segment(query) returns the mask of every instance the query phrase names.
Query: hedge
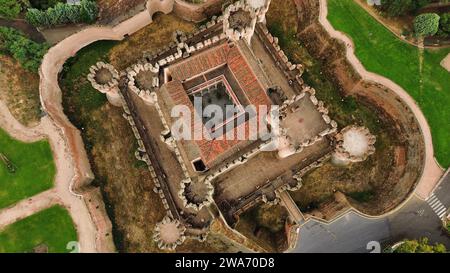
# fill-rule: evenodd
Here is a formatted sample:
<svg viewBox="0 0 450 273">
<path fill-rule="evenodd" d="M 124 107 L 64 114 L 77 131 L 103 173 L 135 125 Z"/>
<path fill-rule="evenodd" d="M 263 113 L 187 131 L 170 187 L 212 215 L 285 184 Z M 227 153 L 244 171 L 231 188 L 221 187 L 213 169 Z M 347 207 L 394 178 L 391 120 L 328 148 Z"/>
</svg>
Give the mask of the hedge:
<svg viewBox="0 0 450 273">
<path fill-rule="evenodd" d="M 33 72 L 37 72 L 41 63 L 42 59 L 46 52 L 49 47 L 45 44 L 37 43 L 29 39 L 21 32 L 15 29 L 7 27 L 0 27 L 0 49 L 7 51 L 10 54 L 27 70 Z"/>
<path fill-rule="evenodd" d="M 44 11 L 36 9 L 28 9 L 26 16 L 27 21 L 31 24 L 37 27 L 49 27 L 57 25 L 61 25 L 75 23 L 94 23 L 98 15 L 98 8 L 96 2 L 87 0 L 83 0 L 78 4 L 73 4 L 59 3 L 54 6 Z"/>
</svg>

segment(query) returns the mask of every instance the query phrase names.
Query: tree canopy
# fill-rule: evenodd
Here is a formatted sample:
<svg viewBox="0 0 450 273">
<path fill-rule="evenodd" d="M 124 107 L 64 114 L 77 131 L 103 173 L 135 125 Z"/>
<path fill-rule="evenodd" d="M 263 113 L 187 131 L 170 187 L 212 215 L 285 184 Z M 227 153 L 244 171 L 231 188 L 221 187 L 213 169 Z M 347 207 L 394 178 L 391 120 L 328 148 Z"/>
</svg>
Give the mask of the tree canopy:
<svg viewBox="0 0 450 273">
<path fill-rule="evenodd" d="M 29 39 L 21 32 L 12 28 L 4 27 L 0 27 L 0 49 L 7 51 L 10 54 L 26 69 L 33 72 L 37 72 L 41 63 L 41 61 L 48 48 L 46 44 L 37 43 Z"/>
<path fill-rule="evenodd" d="M 98 8 L 96 2 L 87 0 L 83 0 L 78 4 L 74 4 L 58 3 L 53 7 L 51 7 L 45 10 L 32 9 L 28 9 L 26 16 L 27 21 L 31 24 L 38 27 L 46 27 L 74 23 L 92 23 L 96 20 L 98 13 Z"/>
<path fill-rule="evenodd" d="M 438 35 L 442 37 L 449 37 L 450 35 L 450 13 L 445 13 L 440 16 L 439 25 Z"/>
<path fill-rule="evenodd" d="M 407 240 L 402 243 L 397 249 L 395 249 L 394 253 L 446 253 L 446 248 L 443 244 L 439 244 L 437 243 L 434 245 L 429 244 L 429 239 L 427 238 L 422 238 L 418 240 Z"/>
<path fill-rule="evenodd" d="M 422 37 L 428 36 L 432 36 L 438 32 L 440 16 L 434 13 L 425 13 L 417 16 L 414 21 L 414 27 L 416 35 Z"/>
<path fill-rule="evenodd" d="M 0 16 L 5 18 L 10 19 L 16 18 L 19 14 L 21 10 L 21 5 L 19 1 L 15 0 L 0 0 Z"/>
<path fill-rule="evenodd" d="M 395 17 L 396 16 L 400 16 L 404 15 L 408 13 L 414 12 L 426 5 L 432 2 L 432 0 L 381 0 L 381 6 L 378 8 L 383 11 L 389 16 Z"/>
</svg>

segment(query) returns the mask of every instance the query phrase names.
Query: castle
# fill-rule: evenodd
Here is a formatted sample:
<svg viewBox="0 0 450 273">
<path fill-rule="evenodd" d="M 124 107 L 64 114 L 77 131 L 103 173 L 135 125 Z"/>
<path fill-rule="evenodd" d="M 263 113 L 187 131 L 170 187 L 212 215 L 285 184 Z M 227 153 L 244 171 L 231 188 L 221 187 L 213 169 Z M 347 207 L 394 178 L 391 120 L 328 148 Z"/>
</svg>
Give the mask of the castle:
<svg viewBox="0 0 450 273">
<path fill-rule="evenodd" d="M 111 65 L 100 62 L 91 68 L 88 79 L 96 89 L 106 95 L 111 104 L 122 107 L 139 145 L 136 156 L 139 160 L 145 161 L 156 186 L 154 190 L 160 195 L 168 214 L 156 228 L 154 238 L 162 249 L 173 249 L 184 241 L 185 236 L 191 236 L 201 241 L 206 238 L 210 224 L 215 217 L 223 217 L 231 227 L 242 212 L 260 202 L 275 204 L 279 202 L 279 193 L 288 190 L 298 190 L 301 186 L 303 174 L 332 157 L 344 162 L 351 162 L 363 160 L 374 151 L 373 144 L 375 140 L 366 129 L 349 128 L 337 135 L 338 125 L 330 117 L 324 103 L 315 98 L 315 90 L 302 81 L 303 65 L 290 62 L 278 43 L 278 38 L 271 35 L 265 24 L 265 16 L 271 0 L 240 0 L 226 7 L 222 15 L 212 19 L 192 34 L 174 33 L 173 42 L 159 52 L 147 54 L 136 63 L 124 71 L 118 71 Z M 199 99 L 205 105 L 220 105 L 226 111 L 225 105 L 233 105 L 238 111 L 232 115 L 227 115 L 218 126 L 206 129 L 209 119 L 202 117 L 199 122 L 195 121 L 196 106 L 194 102 Z M 182 105 L 194 116 L 187 118 L 194 134 L 207 131 L 211 138 L 177 139 L 172 128 L 177 121 L 172 114 L 174 107 Z M 252 139 L 221 138 L 223 134 L 240 130 L 248 136 L 252 121 L 265 118 L 265 129 L 271 137 Z M 248 115 L 244 110 L 249 106 L 255 106 L 256 111 Z M 220 212 L 214 215 L 209 206 L 216 206 Z M 277 113 L 271 111 L 274 105 L 280 106 Z M 356 137 L 358 145 L 350 145 Z"/>
</svg>

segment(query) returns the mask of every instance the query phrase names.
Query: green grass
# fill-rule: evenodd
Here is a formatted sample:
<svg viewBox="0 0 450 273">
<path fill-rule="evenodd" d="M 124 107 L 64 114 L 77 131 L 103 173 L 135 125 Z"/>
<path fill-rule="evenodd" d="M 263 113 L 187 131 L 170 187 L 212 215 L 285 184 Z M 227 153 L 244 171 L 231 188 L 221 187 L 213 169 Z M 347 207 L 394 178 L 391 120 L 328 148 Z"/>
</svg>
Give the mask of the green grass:
<svg viewBox="0 0 450 273">
<path fill-rule="evenodd" d="M 5 229 L 0 231 L 0 253 L 13 253 L 32 252 L 34 247 L 44 244 L 48 247 L 48 251 L 52 253 L 70 252 L 71 251 L 66 249 L 68 242 L 77 241 L 77 234 L 70 216 L 66 210 L 59 206 L 55 206 L 48 209 L 44 210 L 24 219 L 7 226 Z"/>
<path fill-rule="evenodd" d="M 60 76 L 60 85 L 63 91 L 63 106 L 65 113 L 73 124 L 79 129 L 84 128 L 96 133 L 87 138 L 85 133 L 82 134 L 83 140 L 88 151 L 92 149 L 94 143 L 98 143 L 108 140 L 104 137 L 106 134 L 100 120 L 92 118 L 92 113 L 99 109 L 107 103 L 107 99 L 105 95 L 93 88 L 91 84 L 87 79 L 90 67 L 99 61 L 108 62 L 108 52 L 118 42 L 112 41 L 99 41 L 87 46 L 78 52 L 76 56 L 68 60 L 65 64 L 62 72 Z"/>
<path fill-rule="evenodd" d="M 108 62 L 107 55 L 109 51 L 117 42 L 112 41 L 99 41 L 88 46 L 79 51 L 77 55 L 67 61 L 64 67 L 60 83 L 62 85 L 66 98 L 63 102 L 65 111 L 71 114 L 74 109 L 79 109 L 78 115 L 68 115 L 75 118 L 71 120 L 78 128 L 83 127 L 82 124 L 87 124 L 92 121 L 90 116 L 86 114 L 104 105 L 107 101 L 106 96 L 93 88 L 91 84 L 87 80 L 87 76 L 90 67 L 100 60 Z M 70 104 L 66 103 L 70 99 Z"/>
<path fill-rule="evenodd" d="M 46 190 L 52 187 L 55 174 L 55 167 L 52 154 L 48 141 L 40 141 L 33 143 L 24 143 L 14 139 L 4 131 L 0 129 L 0 152 L 4 154 L 17 168 L 16 173 L 9 173 L 3 161 L 0 161 L 0 208 L 6 207 L 16 202 Z"/>
<path fill-rule="evenodd" d="M 420 70 L 419 49 L 398 39 L 388 30 L 374 19 L 352 0 L 328 0 L 329 12 L 328 18 L 334 28 L 347 34 L 352 38 L 355 44 L 355 53 L 367 70 L 380 74 L 392 80 L 404 88 L 418 103 L 425 115 L 431 128 L 435 152 L 438 162 L 446 169 L 450 164 L 450 75 L 440 64 L 441 60 L 449 53 L 450 49 L 425 50 L 423 54 L 423 66 Z"/>
</svg>

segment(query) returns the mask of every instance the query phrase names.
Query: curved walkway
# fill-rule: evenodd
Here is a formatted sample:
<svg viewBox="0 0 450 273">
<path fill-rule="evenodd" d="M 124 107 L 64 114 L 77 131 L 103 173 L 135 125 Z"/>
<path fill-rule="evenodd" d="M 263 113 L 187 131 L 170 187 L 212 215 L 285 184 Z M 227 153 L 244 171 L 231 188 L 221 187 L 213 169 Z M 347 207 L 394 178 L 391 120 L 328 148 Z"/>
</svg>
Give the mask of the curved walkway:
<svg viewBox="0 0 450 273">
<path fill-rule="evenodd" d="M 44 139 L 46 136 L 42 134 L 41 123 L 35 127 L 31 128 L 25 126 L 16 120 L 9 110 L 5 103 L 0 100 L 0 128 L 2 128 L 10 135 L 14 138 L 23 142 L 28 142 L 26 143 L 35 142 Z"/>
<path fill-rule="evenodd" d="M 158 11 L 165 13 L 171 12 L 173 7 L 169 1 L 150 0 L 146 3 L 148 9 L 113 27 L 101 27 L 97 26 L 89 27 L 65 39 L 50 49 L 44 57 L 39 71 L 40 77 L 40 98 L 42 106 L 48 115 L 43 121 L 51 130 L 50 140 L 55 137 L 55 141 L 51 141 L 54 151 L 61 151 L 61 154 L 55 154 L 55 159 L 58 167 L 58 173 L 56 181 L 63 181 L 56 184 L 61 195 L 61 199 L 64 204 L 69 203 L 68 207 L 76 225 L 80 242 L 80 252 L 112 252 L 110 241 L 112 236 L 107 236 L 107 231 L 109 220 L 107 215 L 93 211 L 89 211 L 83 200 L 83 195 L 75 192 L 90 184 L 93 178 L 88 159 L 80 133 L 70 122 L 63 112 L 62 101 L 62 94 L 58 82 L 58 75 L 66 61 L 84 47 L 96 41 L 103 40 L 120 40 L 144 27 L 152 22 L 152 14 Z M 60 173 L 60 168 L 66 170 Z"/>
<path fill-rule="evenodd" d="M 57 189 L 53 188 L 26 199 L 24 199 L 10 207 L 5 209 L 0 210 L 0 230 L 13 223 L 20 220 L 30 216 L 40 211 L 44 210 L 53 206 L 57 204 L 64 206 L 59 197 L 58 196 Z"/>
<path fill-rule="evenodd" d="M 327 0 L 320 0 L 320 7 L 319 22 L 332 37 L 342 41 L 346 46 L 346 56 L 348 60 L 363 79 L 379 83 L 394 91 L 408 106 L 412 111 L 416 117 L 424 138 L 425 146 L 425 165 L 418 185 L 415 191 L 415 194 L 422 199 L 426 199 L 432 192 L 444 172 L 437 162 L 434 157 L 434 147 L 433 147 L 431 131 L 427 121 L 420 108 L 411 96 L 400 86 L 391 80 L 380 75 L 367 71 L 355 54 L 353 41 L 343 33 L 336 30 L 333 27 L 327 19 L 328 11 Z"/>
<path fill-rule="evenodd" d="M 28 128 L 22 125 L 13 117 L 4 103 L 0 101 L 0 126 L 13 137 L 26 142 L 32 142 L 47 138 L 51 146 L 57 171 L 54 180 L 54 187 L 51 189 L 30 198 L 25 199 L 7 208 L 0 210 L 0 229 L 7 225 L 15 222 L 31 215 L 39 211 L 54 205 L 59 204 L 65 207 L 69 212 L 73 220 L 78 233 L 78 237 L 80 245 L 80 249 L 85 252 L 96 252 L 96 246 L 95 228 L 91 219 L 90 214 L 86 207 L 83 200 L 71 193 L 69 185 L 71 183 L 73 175 L 73 168 L 68 151 L 64 141 L 49 118 L 47 117 L 42 118 L 40 124 L 33 128 Z"/>
</svg>

